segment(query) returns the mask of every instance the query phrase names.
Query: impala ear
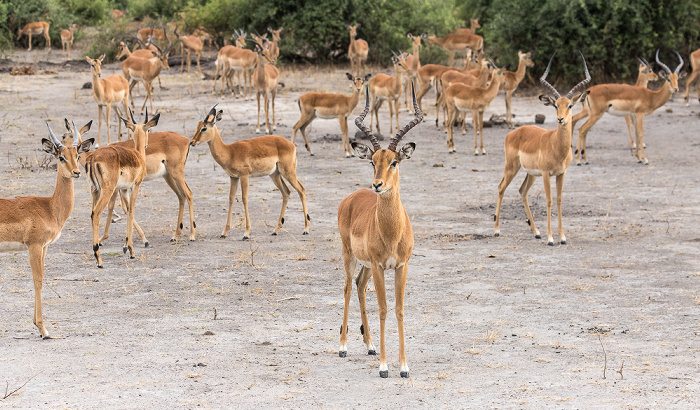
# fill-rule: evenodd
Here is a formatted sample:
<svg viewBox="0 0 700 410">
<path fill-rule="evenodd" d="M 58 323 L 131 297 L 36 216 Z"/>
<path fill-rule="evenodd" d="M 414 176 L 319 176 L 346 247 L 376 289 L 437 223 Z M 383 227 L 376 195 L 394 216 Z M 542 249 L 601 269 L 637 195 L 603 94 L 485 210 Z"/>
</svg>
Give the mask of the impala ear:
<svg viewBox="0 0 700 410">
<path fill-rule="evenodd" d="M 160 117 L 160 113 L 157 113 L 157 114 L 146 123 L 145 123 L 143 127 L 144 131 L 146 131 L 153 127 L 155 127 L 158 123 Z"/>
<path fill-rule="evenodd" d="M 358 158 L 371 160 L 374 153 L 374 151 L 366 145 L 362 143 L 356 142 L 352 142 L 351 145 L 353 149 L 358 156 Z"/>
<path fill-rule="evenodd" d="M 365 83 L 367 81 L 371 78 L 372 74 L 371 73 L 369 74 L 367 74 L 364 78 Z"/>
<path fill-rule="evenodd" d="M 216 115 L 216 122 L 221 121 L 223 113 L 223 110 L 219 110 Z"/>
<path fill-rule="evenodd" d="M 687 73 L 684 71 L 678 74 L 678 79 L 682 79 L 682 78 L 686 77 Z"/>
<path fill-rule="evenodd" d="M 58 148 L 56 146 L 51 140 L 44 138 L 42 138 L 42 143 L 43 151 L 54 156 L 58 156 L 59 152 Z"/>
<path fill-rule="evenodd" d="M 349 80 L 354 81 L 354 77 L 349 73 L 346 72 L 346 75 Z"/>
<path fill-rule="evenodd" d="M 540 101 L 542 101 L 545 106 L 555 106 L 556 108 L 555 100 L 551 97 L 547 95 L 540 95 L 539 97 Z"/>
<path fill-rule="evenodd" d="M 410 159 L 415 149 L 415 143 L 411 142 L 406 144 L 399 150 L 398 155 L 398 160 L 400 164 L 403 160 L 405 160 Z"/>
<path fill-rule="evenodd" d="M 590 90 L 586 90 L 579 96 L 578 97 L 573 99 L 573 101 L 577 101 L 583 103 L 587 97 L 590 92 Z"/>
<path fill-rule="evenodd" d="M 82 127 L 79 131 L 80 134 L 83 135 L 88 132 L 89 132 L 92 124 L 92 120 L 89 121 L 89 122 Z"/>
<path fill-rule="evenodd" d="M 68 118 L 64 118 L 64 122 L 65 126 L 68 131 L 72 131 L 71 126 L 70 128 L 70 124 L 67 119 Z"/>
<path fill-rule="evenodd" d="M 89 138 L 91 139 L 84 140 L 80 145 L 78 149 L 78 154 L 84 153 L 89 151 L 91 149 L 94 142 L 94 138 Z"/>
</svg>

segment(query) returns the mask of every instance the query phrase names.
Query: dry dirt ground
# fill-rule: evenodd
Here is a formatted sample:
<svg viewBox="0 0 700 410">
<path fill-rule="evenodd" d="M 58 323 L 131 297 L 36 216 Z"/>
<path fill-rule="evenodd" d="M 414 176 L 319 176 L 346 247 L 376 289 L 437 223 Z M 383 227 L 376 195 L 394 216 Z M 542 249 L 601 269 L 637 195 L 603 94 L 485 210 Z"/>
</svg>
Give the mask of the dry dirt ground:
<svg viewBox="0 0 700 410">
<path fill-rule="evenodd" d="M 76 181 L 75 207 L 59 242 L 48 248 L 44 294 L 44 317 L 55 340 L 42 341 L 32 321 L 33 287 L 26 253 L 0 254 L 0 394 L 28 384 L 0 403 L 9 408 L 251 408 L 700 408 L 700 270 L 698 101 L 687 107 L 678 97 L 645 120 L 648 166 L 639 165 L 629 153 L 623 119 L 606 115 L 589 133 L 589 166 L 570 166 L 564 188 L 564 222 L 569 245 L 549 247 L 530 233 L 518 191 L 522 172 L 505 193 L 500 238 L 493 237 L 496 190 L 503 171 L 504 126 L 485 129 L 487 156 L 473 157 L 471 127 L 467 136 L 456 133 L 457 155 L 448 155 L 443 132 L 435 129 L 433 112 L 405 138 L 418 144 L 413 158 L 401 165 L 402 198 L 415 230 L 415 249 L 409 265 L 405 308 L 406 340 L 411 379 L 398 378 L 398 345 L 393 303 L 393 274 L 388 273 L 389 308 L 387 345 L 390 379 L 379 379 L 377 356 L 367 356 L 359 331 L 360 318 L 355 289 L 351 306 L 348 358 L 338 358 L 344 279 L 336 220 L 337 205 L 350 192 L 369 186 L 373 170 L 365 160 L 343 158 L 337 121 L 315 120 L 310 134 L 316 157 L 310 157 L 298 141 L 298 174 L 308 193 L 312 234 L 304 237 L 300 200 L 293 193 L 282 235 L 272 237 L 281 198 L 268 178 L 251 179 L 252 240 L 243 242 L 242 205 L 235 202 L 235 226 L 225 239 L 218 238 L 225 221 L 229 180 L 203 145 L 190 150 L 186 179 L 194 192 L 197 239 L 190 243 L 186 227 L 180 241 L 170 243 L 177 212 L 176 197 L 162 180 L 144 183 L 135 211 L 152 247 L 137 247 L 135 261 L 122 254 L 125 218 L 115 224 L 103 251 L 105 269 L 98 270 L 91 251 L 89 184 L 84 177 Z M 97 116 L 91 92 L 80 87 L 91 78 L 87 63 L 76 59 L 67 66 L 36 64 L 47 59 L 45 51 L 16 51 L 2 69 L 32 63 L 37 71 L 54 70 L 59 73 L 19 77 L 0 73 L 1 197 L 52 194 L 56 170 L 44 167 L 40 139 L 47 136 L 44 120 L 59 130 L 65 116 L 81 125 Z M 254 136 L 255 102 L 211 96 L 211 82 L 182 76 L 175 67 L 162 76 L 167 90 L 155 92 L 155 105 L 163 115 L 155 131 L 173 130 L 191 138 L 201 109 L 218 103 L 225 113 L 219 127 L 226 143 Z M 343 69 L 282 68 L 284 85 L 277 99 L 278 134 L 288 137 L 299 113 L 294 99 L 307 90 L 349 91 Z M 546 128 L 554 128 L 553 109 L 524 94 L 514 100 L 515 121 L 526 124 L 537 113 L 547 114 Z M 540 178 L 529 195 L 539 229 L 546 231 L 545 196 Z M 379 343 L 376 300 L 371 282 L 368 303 L 372 338 Z M 485 115 L 505 113 L 502 94 Z M 119 64 L 108 64 L 103 74 L 121 72 Z M 63 62 L 60 52 L 53 51 L 50 62 Z M 381 117 L 388 130 L 387 107 Z M 404 110 L 402 124 L 411 118 Z"/>
</svg>

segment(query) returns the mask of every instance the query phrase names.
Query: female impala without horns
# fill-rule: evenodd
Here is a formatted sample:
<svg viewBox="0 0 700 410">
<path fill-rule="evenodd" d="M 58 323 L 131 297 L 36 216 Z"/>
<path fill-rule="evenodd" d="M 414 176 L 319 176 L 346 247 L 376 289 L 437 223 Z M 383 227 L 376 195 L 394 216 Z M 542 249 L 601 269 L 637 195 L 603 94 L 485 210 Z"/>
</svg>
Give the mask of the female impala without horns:
<svg viewBox="0 0 700 410">
<path fill-rule="evenodd" d="M 372 148 L 357 142 L 352 143 L 353 148 L 360 158 L 367 159 L 374 168 L 373 188 L 359 190 L 342 200 L 338 209 L 338 225 L 342 243 L 342 256 L 345 269 L 344 304 L 343 323 L 341 327 L 339 357 L 347 357 L 348 317 L 353 278 L 357 262 L 362 266 L 356 280 L 362 323 L 360 330 L 370 355 L 377 354 L 371 340 L 366 311 L 366 289 L 371 274 L 376 291 L 380 321 L 380 377 L 388 378 L 388 370 L 385 346 L 385 326 L 387 311 L 384 271 L 392 268 L 395 272 L 395 312 L 398 324 L 400 377 L 409 378 L 409 369 L 406 358 L 404 340 L 404 309 L 403 305 L 407 275 L 407 264 L 413 250 L 414 238 L 410 220 L 402 204 L 399 193 L 399 164 L 411 157 L 415 148 L 415 143 L 407 143 L 397 151 L 397 145 L 408 131 L 422 120 L 422 114 L 416 101 L 415 92 L 412 87 L 413 103 L 416 117 L 393 137 L 387 149 L 382 149 L 377 139 L 362 122 L 369 111 L 369 97 L 367 97 L 364 111 L 354 122 L 371 141 Z"/>
</svg>

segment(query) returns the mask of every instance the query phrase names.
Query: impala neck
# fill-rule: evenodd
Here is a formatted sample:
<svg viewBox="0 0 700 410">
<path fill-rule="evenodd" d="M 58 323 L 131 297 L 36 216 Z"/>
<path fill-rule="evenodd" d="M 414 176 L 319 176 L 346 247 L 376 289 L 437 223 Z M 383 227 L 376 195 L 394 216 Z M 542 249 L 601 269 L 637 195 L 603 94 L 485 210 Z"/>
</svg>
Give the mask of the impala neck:
<svg viewBox="0 0 700 410">
<path fill-rule="evenodd" d="M 401 68 L 397 65 L 394 66 L 395 70 L 395 78 L 394 89 L 399 91 L 397 92 L 401 92 L 402 86 L 402 76 L 403 72 Z"/>
<path fill-rule="evenodd" d="M 441 38 L 437 37 L 433 37 L 428 39 L 429 42 L 432 42 L 441 46 L 443 46 L 443 45 L 445 41 L 445 37 Z"/>
<path fill-rule="evenodd" d="M 104 95 L 104 88 L 101 82 L 99 77 L 93 72 L 92 75 L 92 88 L 95 95 L 101 100 Z"/>
<path fill-rule="evenodd" d="M 351 33 L 350 36 L 350 47 L 354 53 L 355 50 L 356 52 L 355 43 L 355 35 L 354 37 Z"/>
<path fill-rule="evenodd" d="M 216 126 L 213 127 L 214 136 L 208 143 L 210 150 L 211 154 L 215 161 L 221 165 L 228 163 L 232 155 L 227 148 L 227 144 L 224 143 Z"/>
<path fill-rule="evenodd" d="M 413 57 L 415 58 L 416 64 L 416 69 L 421 67 L 421 64 L 419 58 L 419 54 L 420 46 L 415 44 L 413 46 Z"/>
<path fill-rule="evenodd" d="M 671 84 L 669 80 L 665 80 L 663 86 L 659 90 L 655 91 L 651 91 L 652 99 L 651 97 L 652 107 L 652 111 L 657 109 L 667 103 L 673 94 L 671 90 Z"/>
<path fill-rule="evenodd" d="M 262 56 L 258 55 L 257 56 L 257 61 L 256 65 L 257 65 L 256 69 L 254 73 L 255 79 L 253 80 L 260 84 L 264 83 L 266 77 L 265 68 L 265 60 Z"/>
<path fill-rule="evenodd" d="M 649 87 L 648 86 L 649 79 L 640 74 L 637 79 L 635 86 L 645 88 Z"/>
<path fill-rule="evenodd" d="M 520 59 L 518 67 L 515 73 L 515 78 L 517 83 L 519 83 L 524 79 L 526 72 L 526 68 L 527 68 L 525 64 L 524 59 Z"/>
<path fill-rule="evenodd" d="M 353 91 L 353 93 L 350 98 L 349 103 L 350 101 L 350 107 L 352 107 L 351 112 L 358 105 L 361 91 L 361 89 L 359 90 L 355 88 Z"/>
<path fill-rule="evenodd" d="M 72 211 L 74 202 L 74 186 L 72 178 L 67 178 L 62 176 L 59 171 L 57 174 L 57 179 L 54 191 L 50 198 L 51 206 L 54 212 L 53 215 L 55 216 L 59 226 L 63 226 L 63 225 L 70 215 Z"/>
<path fill-rule="evenodd" d="M 563 154 L 567 151 L 571 152 L 571 144 L 572 138 L 573 128 L 571 120 L 563 125 L 558 125 L 553 143 L 553 148 L 557 151 L 561 151 Z"/>
<path fill-rule="evenodd" d="M 400 199 L 398 177 L 396 184 L 388 194 L 382 195 L 378 195 L 376 212 L 375 217 L 375 225 L 381 238 L 384 243 L 394 243 L 398 242 L 403 232 L 405 225 L 405 211 Z"/>
</svg>

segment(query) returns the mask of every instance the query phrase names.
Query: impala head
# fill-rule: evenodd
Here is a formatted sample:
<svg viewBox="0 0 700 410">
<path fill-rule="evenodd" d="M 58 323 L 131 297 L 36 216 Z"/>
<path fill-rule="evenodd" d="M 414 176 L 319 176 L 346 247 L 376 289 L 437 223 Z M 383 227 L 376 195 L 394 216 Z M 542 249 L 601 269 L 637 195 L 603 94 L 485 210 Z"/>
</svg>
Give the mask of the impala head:
<svg viewBox="0 0 700 410">
<path fill-rule="evenodd" d="M 355 25 L 348 25 L 347 27 L 350 33 L 350 35 L 353 39 L 356 38 L 357 34 L 357 28 L 361 26 L 360 25 L 359 23 Z"/>
<path fill-rule="evenodd" d="M 670 83 L 671 91 L 674 92 L 678 92 L 679 89 L 678 84 L 678 80 L 686 76 L 686 72 L 680 72 L 681 68 L 683 67 L 684 61 L 680 54 L 674 50 L 674 52 L 677 56 L 680 62 L 676 69 L 672 72 L 668 66 L 662 63 L 659 59 L 659 48 L 657 50 L 655 58 L 658 65 L 662 67 L 664 71 L 659 72 L 659 77 L 665 80 Z"/>
<path fill-rule="evenodd" d="M 133 111 L 129 110 L 131 121 L 120 117 L 120 120 L 124 122 L 125 126 L 134 133 L 133 136 L 135 146 L 137 151 L 141 145 L 145 148 L 148 146 L 148 140 L 149 130 L 153 127 L 157 125 L 160 117 L 160 113 L 158 113 L 149 120 L 147 107 L 146 110 L 144 123 L 138 124 L 133 115 Z"/>
<path fill-rule="evenodd" d="M 263 62 L 267 63 L 274 64 L 275 58 L 273 57 L 268 43 L 264 45 L 258 41 L 254 39 L 256 45 L 254 50 L 258 55 L 259 57 L 263 59 Z"/>
<path fill-rule="evenodd" d="M 354 77 L 349 73 L 346 72 L 346 76 L 351 82 L 352 80 L 352 86 L 354 91 L 360 92 L 365 83 L 368 81 L 372 74 L 368 74 L 363 77 Z"/>
<path fill-rule="evenodd" d="M 75 136 L 74 129 L 72 125 L 72 121 L 70 122 L 64 117 L 64 123 L 67 131 L 62 134 L 61 141 L 64 144 L 73 144 L 75 141 Z M 92 120 L 79 129 L 77 136 L 78 136 L 79 141 L 83 141 L 82 140 L 83 135 L 90 131 L 92 124 Z"/>
<path fill-rule="evenodd" d="M 647 60 L 637 57 L 639 63 L 638 72 L 638 77 L 645 79 L 648 81 L 655 81 L 659 80 L 658 75 L 653 71 L 652 64 L 647 61 Z"/>
<path fill-rule="evenodd" d="M 201 143 L 211 141 L 214 137 L 216 133 L 214 132 L 216 122 L 221 121 L 223 110 L 216 110 L 217 104 L 211 108 L 208 114 L 204 115 L 204 111 L 200 114 L 200 118 L 197 127 L 196 131 L 190 143 L 193 147 L 198 145 Z"/>
<path fill-rule="evenodd" d="M 120 41 L 118 44 L 117 48 L 118 54 L 117 52 L 116 58 L 119 59 L 127 55 L 128 46 L 127 45 L 124 41 Z"/>
<path fill-rule="evenodd" d="M 414 36 L 410 33 L 408 33 L 407 36 L 412 42 L 412 47 L 417 48 L 415 47 L 420 48 L 422 45 L 422 39 L 424 39 L 428 37 L 429 36 L 425 33 L 419 36 Z"/>
<path fill-rule="evenodd" d="M 283 27 L 278 28 L 280 29 L 274 30 L 270 27 L 268 27 L 267 30 L 271 33 L 272 37 L 272 41 L 273 41 L 277 42 L 281 40 L 281 35 L 280 37 L 281 32 L 283 29 Z"/>
<path fill-rule="evenodd" d="M 591 78 L 583 54 L 579 51 L 583 62 L 586 78 L 575 86 L 563 97 L 559 93 L 551 84 L 546 81 L 555 53 L 553 55 L 540 81 L 549 91 L 552 95 L 540 95 L 539 98 L 546 106 L 554 106 L 557 111 L 557 121 L 558 125 L 566 125 L 571 123 L 573 106 L 578 101 L 583 102 L 590 91 L 587 90 L 574 97 L 575 92 L 576 93 L 591 80 Z"/>
<path fill-rule="evenodd" d="M 101 64 L 105 57 L 104 53 L 102 56 L 101 56 L 97 59 L 91 59 L 90 57 L 86 56 L 86 60 L 91 66 L 91 70 L 93 75 L 98 75 L 96 76 L 101 77 Z"/>
<path fill-rule="evenodd" d="M 518 51 L 519 60 L 525 61 L 524 62 L 526 67 L 532 67 L 534 66 L 534 62 L 532 60 L 532 52 L 522 53 L 524 52 Z"/>
<path fill-rule="evenodd" d="M 246 45 L 246 33 L 242 30 L 234 30 L 233 38 L 235 43 L 235 46 L 240 48 L 244 48 Z"/>
<path fill-rule="evenodd" d="M 471 26 L 472 29 L 475 30 L 481 27 L 479 23 L 479 19 L 478 18 L 476 19 L 472 19 L 470 20 Z"/>
<path fill-rule="evenodd" d="M 170 69 L 168 62 L 168 56 L 170 51 L 172 47 L 172 43 L 170 43 L 170 45 L 166 50 L 164 53 L 156 44 L 152 43 L 151 44 L 157 51 L 153 51 L 153 56 L 157 58 L 158 58 L 161 63 L 161 67 L 168 70 Z"/>
<path fill-rule="evenodd" d="M 368 137 L 372 144 L 372 148 L 362 143 L 354 142 L 351 144 L 358 157 L 369 160 L 374 169 L 374 178 L 372 186 L 373 191 L 380 195 L 390 195 L 394 188 L 399 188 L 399 175 L 398 166 L 401 162 L 410 158 L 415 148 L 415 144 L 411 142 L 404 144 L 401 148 L 397 150 L 397 145 L 409 130 L 422 121 L 423 115 L 417 104 L 414 86 L 411 82 L 414 109 L 416 114 L 414 119 L 410 122 L 398 133 L 393 137 L 387 149 L 382 149 L 378 141 L 371 131 L 363 124 L 363 121 L 369 111 L 370 106 L 369 99 L 369 90 L 366 90 L 366 105 L 364 111 L 355 121 L 356 126 Z"/>
<path fill-rule="evenodd" d="M 77 131 L 73 131 L 73 142 L 67 146 L 58 140 L 47 122 L 47 127 L 49 131 L 50 139 L 42 139 L 43 151 L 52 155 L 58 160 L 58 171 L 61 176 L 65 178 L 78 178 L 81 174 L 79 169 L 78 160 L 80 154 L 89 151 L 95 139 L 90 139 L 82 141 Z M 73 130 L 77 129 L 73 123 Z"/>
<path fill-rule="evenodd" d="M 411 70 L 406 60 L 409 54 L 399 51 L 398 55 L 391 49 L 392 55 L 392 63 L 394 66 L 399 68 L 410 75 L 411 74 Z"/>
</svg>

